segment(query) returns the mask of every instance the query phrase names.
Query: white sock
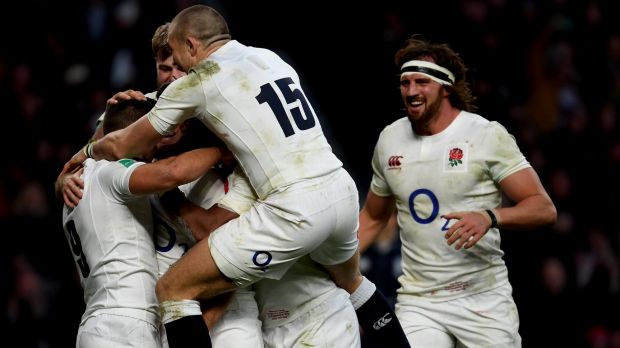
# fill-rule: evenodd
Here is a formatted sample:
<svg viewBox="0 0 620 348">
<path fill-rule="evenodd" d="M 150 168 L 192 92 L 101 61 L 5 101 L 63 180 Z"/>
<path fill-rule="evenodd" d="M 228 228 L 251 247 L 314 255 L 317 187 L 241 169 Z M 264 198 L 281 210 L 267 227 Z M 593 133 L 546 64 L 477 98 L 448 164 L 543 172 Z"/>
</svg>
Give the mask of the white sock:
<svg viewBox="0 0 620 348">
<path fill-rule="evenodd" d="M 164 324 L 180 319 L 187 316 L 198 315 L 202 315 L 202 313 L 199 302 L 194 300 L 185 300 L 171 301 L 173 300 L 160 303 L 160 309 L 161 319 Z"/>
<path fill-rule="evenodd" d="M 363 280 L 353 294 L 350 295 L 350 300 L 356 310 L 362 306 L 372 296 L 376 290 L 375 284 L 370 281 L 365 277 L 363 277 Z"/>
</svg>

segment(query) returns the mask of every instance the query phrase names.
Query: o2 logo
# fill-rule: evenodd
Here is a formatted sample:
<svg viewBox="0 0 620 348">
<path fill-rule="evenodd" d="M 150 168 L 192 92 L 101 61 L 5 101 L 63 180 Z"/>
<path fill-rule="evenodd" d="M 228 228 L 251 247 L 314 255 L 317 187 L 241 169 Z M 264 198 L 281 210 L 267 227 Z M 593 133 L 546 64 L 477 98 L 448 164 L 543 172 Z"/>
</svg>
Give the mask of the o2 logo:
<svg viewBox="0 0 620 348">
<path fill-rule="evenodd" d="M 256 251 L 253 256 L 252 261 L 256 266 L 264 272 L 268 271 L 267 270 L 267 266 L 269 265 L 272 260 L 272 254 L 267 251 Z"/>
<path fill-rule="evenodd" d="M 175 230 L 163 219 L 157 214 L 154 214 L 155 225 L 156 233 L 154 233 L 154 244 L 156 251 L 163 253 L 170 251 L 174 247 L 177 240 L 177 235 Z M 163 245 L 157 244 L 164 239 L 161 235 L 162 230 L 168 235 L 167 244 Z M 177 243 L 183 250 L 183 255 L 186 253 L 190 246 L 186 243 Z"/>
<path fill-rule="evenodd" d="M 171 250 L 176 242 L 176 234 L 174 230 L 157 214 L 153 214 L 154 219 L 154 223 L 156 230 L 154 242 L 156 251 L 161 252 L 166 252 Z M 169 236 L 167 245 L 159 245 L 157 236 L 161 230 L 165 231 Z"/>
<path fill-rule="evenodd" d="M 418 189 L 412 192 L 409 197 L 409 207 L 410 213 L 412 217 L 417 223 L 424 224 L 428 224 L 434 221 L 437 217 L 439 213 L 439 202 L 435 194 L 431 190 L 422 188 L 424 189 Z M 427 197 L 432 205 L 432 210 L 430 215 L 425 218 L 420 216 L 416 210 L 414 202 L 418 197 Z M 445 223 L 440 230 L 445 231 L 449 229 L 448 225 L 451 219 L 446 219 Z"/>
</svg>

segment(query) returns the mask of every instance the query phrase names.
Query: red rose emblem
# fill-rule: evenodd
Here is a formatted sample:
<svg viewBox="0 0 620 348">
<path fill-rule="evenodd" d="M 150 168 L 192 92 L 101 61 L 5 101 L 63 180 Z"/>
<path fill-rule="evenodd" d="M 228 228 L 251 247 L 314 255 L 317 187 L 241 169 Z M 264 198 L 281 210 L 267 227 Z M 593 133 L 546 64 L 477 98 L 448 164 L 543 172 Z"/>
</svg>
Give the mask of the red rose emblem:
<svg viewBox="0 0 620 348">
<path fill-rule="evenodd" d="M 459 164 L 462 164 L 463 152 L 460 148 L 454 148 L 450 150 L 449 155 L 449 162 L 451 167 L 453 167 Z"/>
</svg>

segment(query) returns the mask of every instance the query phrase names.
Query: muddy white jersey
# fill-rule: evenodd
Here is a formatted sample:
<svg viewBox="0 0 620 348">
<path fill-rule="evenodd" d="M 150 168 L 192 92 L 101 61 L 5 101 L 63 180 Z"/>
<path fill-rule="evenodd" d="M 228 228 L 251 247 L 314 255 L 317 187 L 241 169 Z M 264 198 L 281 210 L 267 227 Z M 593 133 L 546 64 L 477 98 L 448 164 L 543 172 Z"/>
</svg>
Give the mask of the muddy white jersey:
<svg viewBox="0 0 620 348">
<path fill-rule="evenodd" d="M 81 321 L 102 313 L 126 316 L 144 320 L 158 325 L 158 303 L 155 292 L 155 285 L 157 278 L 157 266 L 152 235 L 153 225 L 152 210 L 147 196 L 133 196 L 129 190 L 129 179 L 132 172 L 143 163 L 125 159 L 114 162 L 87 159 L 84 164 L 84 184 L 83 197 L 73 210 L 65 206 L 63 210 L 63 227 L 79 272 L 86 308 Z"/>
<path fill-rule="evenodd" d="M 150 122 L 159 133 L 166 134 L 174 130 L 175 126 L 188 118 L 197 117 L 229 147 L 246 173 L 259 198 L 263 199 L 270 193 L 283 187 L 303 180 L 319 177 L 333 172 L 343 165 L 334 154 L 325 137 L 316 114 L 303 91 L 297 74 L 293 68 L 274 53 L 265 49 L 250 47 L 233 40 L 227 43 L 189 71 L 188 75 L 172 82 L 159 98 L 157 104 L 148 114 Z"/>
<path fill-rule="evenodd" d="M 452 212 L 492 209 L 500 206 L 502 195 L 498 183 L 508 176 L 530 165 L 519 149 L 514 138 L 498 122 L 491 122 L 478 115 L 462 111 L 444 131 L 431 136 L 421 136 L 414 133 L 409 118 L 401 118 L 385 128 L 381 133 L 375 149 L 372 162 L 373 172 L 371 187 L 372 192 L 383 197 L 392 195 L 396 198 L 397 216 L 402 244 L 402 264 L 403 274 L 399 279 L 401 287 L 398 292 L 442 301 L 495 288 L 507 282 L 507 271 L 500 246 L 499 229 L 490 229 L 473 248 L 457 250 L 447 244 L 444 234 L 455 221 L 447 221 L 442 215 Z"/>
</svg>

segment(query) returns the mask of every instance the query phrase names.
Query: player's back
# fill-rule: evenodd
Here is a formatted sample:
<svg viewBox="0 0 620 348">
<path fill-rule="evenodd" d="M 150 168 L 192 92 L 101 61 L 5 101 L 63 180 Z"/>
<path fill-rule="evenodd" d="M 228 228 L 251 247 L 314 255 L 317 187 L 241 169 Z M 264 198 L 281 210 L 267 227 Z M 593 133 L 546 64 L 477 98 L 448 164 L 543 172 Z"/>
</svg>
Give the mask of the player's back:
<svg viewBox="0 0 620 348">
<path fill-rule="evenodd" d="M 152 235 L 153 221 L 151 208 L 147 196 L 137 197 L 131 195 L 128 188 L 128 179 L 136 165 L 132 161 L 122 160 L 118 162 L 96 161 L 90 159 L 85 162 L 83 179 L 85 184 L 83 198 L 74 209 L 63 208 L 63 226 L 80 275 L 86 307 L 82 322 L 91 316 L 102 313 L 123 315 L 150 321 L 158 316 L 158 304 L 155 292 L 157 266 Z"/>
<path fill-rule="evenodd" d="M 246 172 L 259 197 L 263 197 L 275 189 L 306 179 L 316 178 L 330 173 L 341 167 L 342 163 L 334 154 L 324 135 L 315 111 L 303 91 L 298 75 L 292 67 L 270 50 L 245 46 L 232 40 L 193 69 L 200 77 L 206 100 L 206 112 L 199 117 L 224 140 Z"/>
</svg>

